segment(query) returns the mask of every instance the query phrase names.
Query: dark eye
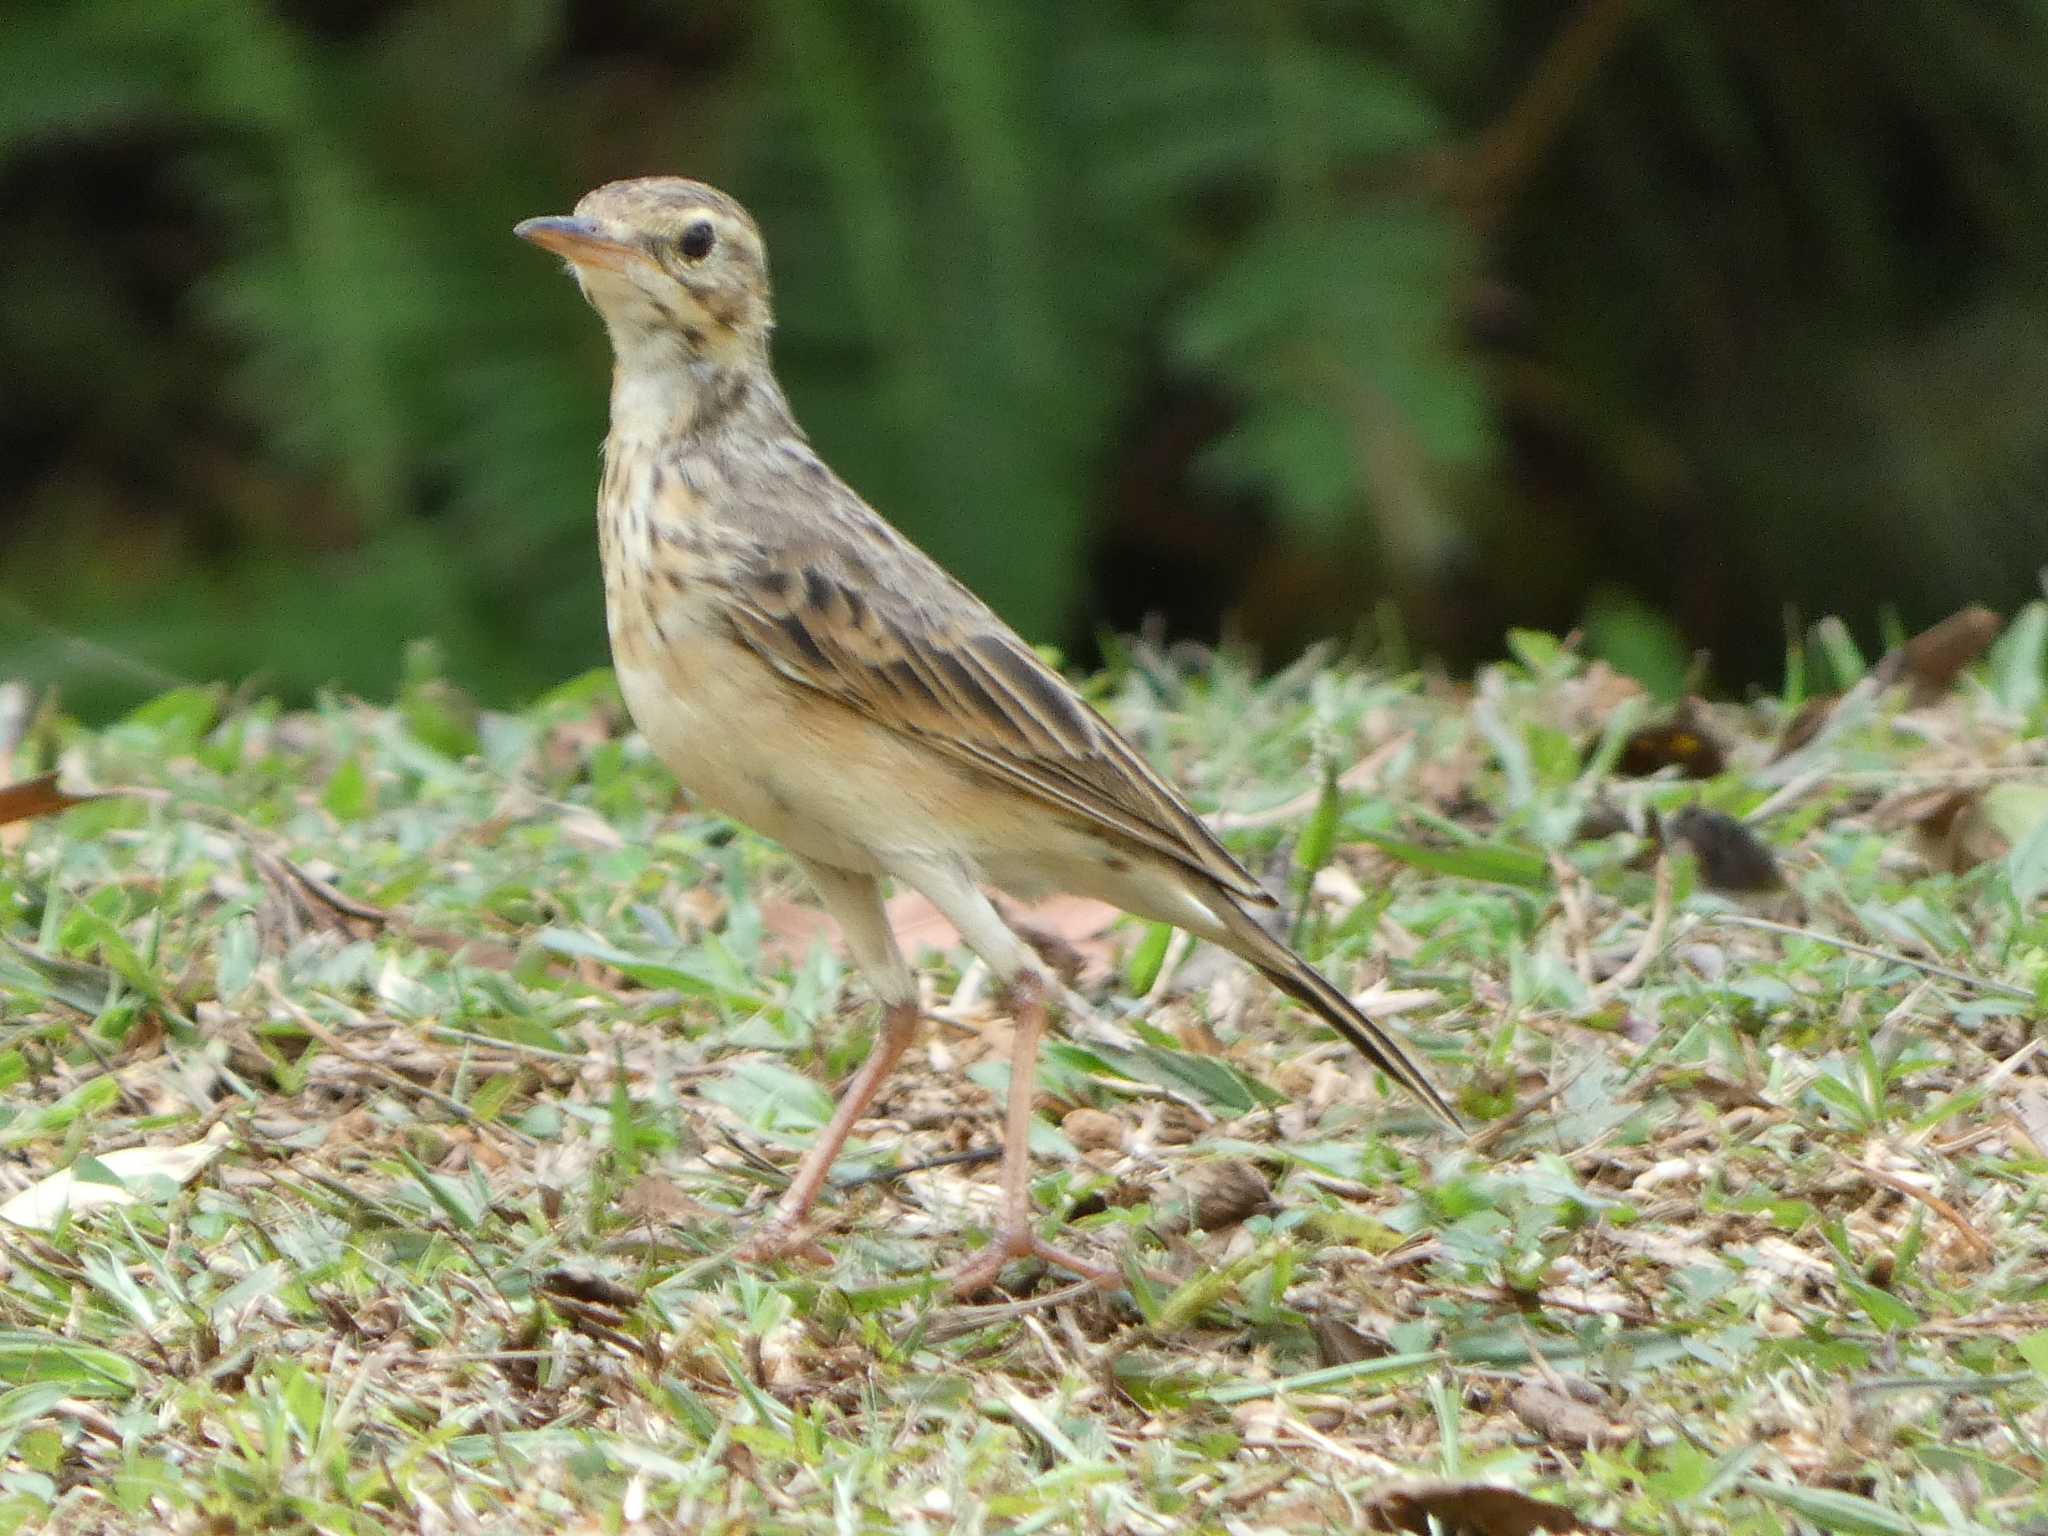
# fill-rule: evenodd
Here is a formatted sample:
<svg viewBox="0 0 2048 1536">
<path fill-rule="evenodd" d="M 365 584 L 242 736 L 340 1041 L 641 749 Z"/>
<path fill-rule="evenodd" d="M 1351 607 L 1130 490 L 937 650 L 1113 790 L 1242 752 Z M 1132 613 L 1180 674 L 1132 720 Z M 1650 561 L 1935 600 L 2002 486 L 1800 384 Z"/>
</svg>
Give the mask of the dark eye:
<svg viewBox="0 0 2048 1536">
<path fill-rule="evenodd" d="M 692 261 L 700 260 L 712 250 L 716 237 L 712 224 L 704 219 L 690 225 L 679 238 L 678 247 L 684 257 Z"/>
</svg>

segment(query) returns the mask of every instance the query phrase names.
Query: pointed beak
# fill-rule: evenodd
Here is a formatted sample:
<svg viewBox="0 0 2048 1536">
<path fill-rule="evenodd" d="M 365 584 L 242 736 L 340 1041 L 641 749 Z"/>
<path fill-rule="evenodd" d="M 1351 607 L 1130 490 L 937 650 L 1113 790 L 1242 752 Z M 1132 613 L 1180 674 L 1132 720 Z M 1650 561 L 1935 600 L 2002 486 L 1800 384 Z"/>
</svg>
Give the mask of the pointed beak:
<svg viewBox="0 0 2048 1536">
<path fill-rule="evenodd" d="M 630 260 L 644 260 L 644 256 L 635 245 L 617 240 L 603 233 L 590 221 L 572 216 L 549 216 L 526 219 L 514 227 L 516 235 L 578 266 L 619 270 Z"/>
</svg>

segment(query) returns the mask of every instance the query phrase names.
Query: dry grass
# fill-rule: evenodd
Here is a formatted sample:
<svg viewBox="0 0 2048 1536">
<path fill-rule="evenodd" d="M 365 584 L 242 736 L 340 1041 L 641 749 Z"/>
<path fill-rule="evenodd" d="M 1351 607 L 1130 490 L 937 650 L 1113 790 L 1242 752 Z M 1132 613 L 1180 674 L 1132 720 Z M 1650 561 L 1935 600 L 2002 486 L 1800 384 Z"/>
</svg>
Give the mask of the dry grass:
<svg viewBox="0 0 2048 1536">
<path fill-rule="evenodd" d="M 218 1144 L 189 1185 L 126 1174 L 140 1202 L 76 1214 L 49 1233 L 0 1228 L 0 1530 L 1284 1532 L 1439 1517 L 1498 1536 L 1544 1507 L 1457 1488 L 1512 1487 L 1617 1531 L 1998 1532 L 2048 1520 L 2048 1064 L 2037 1035 L 2048 962 L 2048 795 L 2037 624 L 1931 707 L 1878 696 L 1787 763 L 1768 763 L 1777 702 L 1711 713 L 1731 765 L 1703 784 L 1608 774 L 1643 701 L 1534 636 L 1469 692 L 1308 666 L 1259 686 L 1228 665 L 1190 676 L 1142 656 L 1099 688 L 1105 708 L 1208 806 L 1231 812 L 1237 851 L 1295 892 L 1308 951 L 1398 1019 L 1478 1127 L 1457 1146 L 1230 963 L 1065 903 L 1031 914 L 1127 1044 L 1053 1047 L 1037 1137 L 1040 1203 L 1131 1278 L 1110 1298 L 1016 1267 L 1010 1298 L 958 1305 L 932 1279 L 980 1237 L 995 1177 L 984 1161 L 871 1177 L 993 1144 L 1006 1022 L 957 951 L 926 952 L 932 1028 L 843 1165 L 820 1266 L 748 1271 L 724 1255 L 814 1129 L 867 1040 L 872 1017 L 775 848 L 686 809 L 592 678 L 518 717 L 472 717 L 433 683 L 386 711 L 338 701 L 305 716 L 183 692 L 98 733 L 46 718 L 15 752 L 14 776 L 61 762 L 67 785 L 142 789 L 0 830 L 0 1197 L 71 1165 L 85 1190 L 119 1148 Z M 1715 856 L 1658 855 L 1643 818 L 1695 803 L 1754 822 L 1787 888 L 1738 898 L 1704 887 Z M 1341 776 L 1344 788 L 1279 819 L 1255 814 Z M 1432 1506 L 1386 1490 L 1442 1482 Z"/>
</svg>

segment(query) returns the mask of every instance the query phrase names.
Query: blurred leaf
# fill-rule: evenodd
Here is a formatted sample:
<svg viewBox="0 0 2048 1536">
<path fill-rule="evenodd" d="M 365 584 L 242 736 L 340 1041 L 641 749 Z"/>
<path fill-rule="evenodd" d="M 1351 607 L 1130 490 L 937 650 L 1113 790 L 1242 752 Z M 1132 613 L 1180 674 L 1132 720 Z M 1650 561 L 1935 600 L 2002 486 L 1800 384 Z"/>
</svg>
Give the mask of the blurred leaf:
<svg viewBox="0 0 2048 1536">
<path fill-rule="evenodd" d="M 1825 1531 L 1854 1536 L 1919 1536 L 1921 1524 L 1860 1495 L 1832 1490 L 1811 1488 L 1754 1477 L 1743 1480 L 1744 1489 L 1765 1501 L 1779 1506 Z"/>
<path fill-rule="evenodd" d="M 564 957 L 590 959 L 609 966 L 645 986 L 674 988 L 692 995 L 713 996 L 741 1004 L 759 1005 L 762 1000 L 752 992 L 734 989 L 730 981 L 709 970 L 677 961 L 664 961 L 626 951 L 589 935 L 549 928 L 538 936 L 543 947 Z"/>
<path fill-rule="evenodd" d="M 1993 691 L 2002 705 L 2024 719 L 2037 720 L 2048 703 L 2048 602 L 2034 601 L 2020 611 L 1993 650 L 1991 666 Z"/>
<path fill-rule="evenodd" d="M 358 820 L 367 814 L 370 807 L 369 782 L 359 757 L 353 755 L 344 759 L 331 776 L 322 795 L 322 805 L 338 820 L 346 822 Z"/>
<path fill-rule="evenodd" d="M 2048 814 L 2043 814 L 2024 837 L 2015 842 L 2006 860 L 2007 877 L 2015 902 L 2024 910 L 2029 909 L 2048 888 Z"/>
<path fill-rule="evenodd" d="M 1653 697 L 1666 704 L 1676 703 L 1686 695 L 1692 653 L 1678 627 L 1668 618 L 1630 594 L 1604 588 L 1593 597 L 1583 620 L 1588 653 L 1604 660 L 1620 672 L 1641 682 Z"/>
<path fill-rule="evenodd" d="M 58 1335 L 25 1330 L 0 1331 L 0 1381 L 18 1385 L 39 1382 L 63 1382 L 74 1395 L 109 1397 L 129 1395 L 141 1381 L 141 1370 L 133 1361 L 114 1351 L 68 1340 Z"/>
<path fill-rule="evenodd" d="M 700 1090 L 704 1097 L 733 1110 L 757 1130 L 766 1132 L 808 1134 L 821 1128 L 832 1115 L 832 1098 L 811 1079 L 765 1060 L 746 1059 L 736 1063 L 726 1075 L 706 1081 Z"/>
<path fill-rule="evenodd" d="M 1403 862 L 1441 874 L 1488 882 L 1534 888 L 1546 887 L 1551 877 L 1544 857 L 1536 851 L 1479 843 L 1448 847 L 1419 844 L 1376 833 L 1356 832 L 1352 836 Z"/>
</svg>

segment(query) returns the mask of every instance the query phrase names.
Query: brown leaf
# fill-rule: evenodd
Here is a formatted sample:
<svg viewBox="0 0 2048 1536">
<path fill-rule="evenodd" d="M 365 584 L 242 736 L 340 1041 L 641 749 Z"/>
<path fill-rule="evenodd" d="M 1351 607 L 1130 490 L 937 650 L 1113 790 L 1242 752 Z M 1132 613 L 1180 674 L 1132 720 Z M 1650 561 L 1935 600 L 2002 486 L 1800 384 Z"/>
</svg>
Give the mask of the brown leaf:
<svg viewBox="0 0 2048 1536">
<path fill-rule="evenodd" d="M 629 1311 L 639 1303 L 639 1292 L 593 1273 L 563 1268 L 550 1271 L 541 1278 L 539 1289 L 550 1296 L 621 1311 Z"/>
<path fill-rule="evenodd" d="M 483 969 L 510 971 L 518 964 L 522 952 L 515 946 L 482 936 L 461 934 L 445 930 L 407 926 L 400 929 L 404 937 L 412 942 L 448 955 L 461 963 Z"/>
<path fill-rule="evenodd" d="M 1898 797 L 1873 808 L 1872 818 L 1878 825 L 1908 828 L 1916 852 L 1935 871 L 1958 875 L 2006 854 L 2010 843 L 1986 812 L 1983 788 L 1976 786 L 1925 791 Z"/>
<path fill-rule="evenodd" d="M 1725 750 L 1706 726 L 1698 700 L 1688 697 L 1666 720 L 1639 729 L 1628 738 L 1617 762 L 1616 772 L 1628 777 L 1646 777 L 1672 765 L 1678 767 L 1686 778 L 1699 779 L 1714 778 L 1728 766 Z"/>
<path fill-rule="evenodd" d="M 1277 1208 L 1269 1183 L 1253 1165 L 1238 1159 L 1219 1159 L 1197 1163 L 1169 1187 L 1162 1204 L 1158 1227 L 1163 1232 L 1218 1231 Z"/>
<path fill-rule="evenodd" d="M 654 1174 L 642 1174 L 617 1198 L 616 1207 L 620 1214 L 635 1222 L 683 1224 L 710 1216 L 709 1209 L 671 1181 Z"/>
<path fill-rule="evenodd" d="M 58 771 L 54 770 L 36 777 L 0 786 L 0 825 L 63 811 L 70 807 L 107 797 L 97 793 L 76 794 L 58 787 Z"/>
<path fill-rule="evenodd" d="M 1528 1426 L 1554 1446 L 1584 1449 L 1619 1443 L 1631 1438 L 1631 1431 L 1613 1423 L 1594 1408 L 1538 1382 L 1526 1382 L 1516 1387 L 1509 1397 L 1509 1407 Z"/>
<path fill-rule="evenodd" d="M 1115 1114 L 1095 1108 L 1083 1106 L 1070 1110 L 1061 1121 L 1061 1129 L 1075 1148 L 1085 1153 L 1091 1151 L 1115 1151 L 1121 1147 L 1126 1134 L 1123 1122 Z"/>
<path fill-rule="evenodd" d="M 1739 1108 L 1776 1109 L 1775 1105 L 1752 1088 L 1714 1073 L 1688 1067 L 1669 1067 L 1658 1070 L 1653 1079 L 1655 1085 L 1680 1097 L 1697 1098 L 1724 1112 Z"/>
<path fill-rule="evenodd" d="M 1913 703 L 1923 706 L 1934 702 L 1948 692 L 1963 669 L 1983 654 L 2002 630 L 2003 619 L 1990 609 L 1974 606 L 1959 611 L 1917 635 L 1881 660 L 1876 673 L 1882 683 L 1905 681 L 1911 683 Z"/>
<path fill-rule="evenodd" d="M 1745 825 L 1724 814 L 1695 805 L 1684 807 L 1667 819 L 1668 834 L 1686 843 L 1697 857 L 1704 882 L 1711 888 L 1727 892 L 1754 893 L 1779 889 L 1783 883 L 1773 854 Z"/>
<path fill-rule="evenodd" d="M 1839 700 L 1839 694 L 1825 693 L 1807 698 L 1794 713 L 1786 725 L 1772 754 L 1771 762 L 1779 761 L 1808 744 L 1818 735 L 1831 716 Z"/>
<path fill-rule="evenodd" d="M 263 915 L 274 938 L 287 943 L 296 942 L 305 932 L 328 932 L 350 939 L 368 938 L 389 922 L 389 914 L 377 907 L 358 901 L 289 859 L 251 844 L 248 854 L 263 881 L 268 898 L 263 905 Z"/>
<path fill-rule="evenodd" d="M 1537 1532 L 1571 1533 L 1585 1529 L 1569 1509 L 1510 1489 L 1490 1485 L 1431 1482 L 1386 1487 L 1368 1495 L 1362 1506 L 1370 1529 L 1411 1532 L 1422 1536 L 1530 1536 Z"/>
<path fill-rule="evenodd" d="M 1323 1314 L 1317 1314 L 1310 1317 L 1310 1329 L 1316 1344 L 1320 1364 L 1325 1367 L 1356 1363 L 1364 1360 L 1381 1358 L 1392 1352 L 1384 1341 L 1367 1334 L 1345 1319 Z"/>
<path fill-rule="evenodd" d="M 1630 829 L 1630 824 L 1625 812 L 1603 792 L 1594 798 L 1572 835 L 1575 842 L 1596 841 Z"/>
</svg>

